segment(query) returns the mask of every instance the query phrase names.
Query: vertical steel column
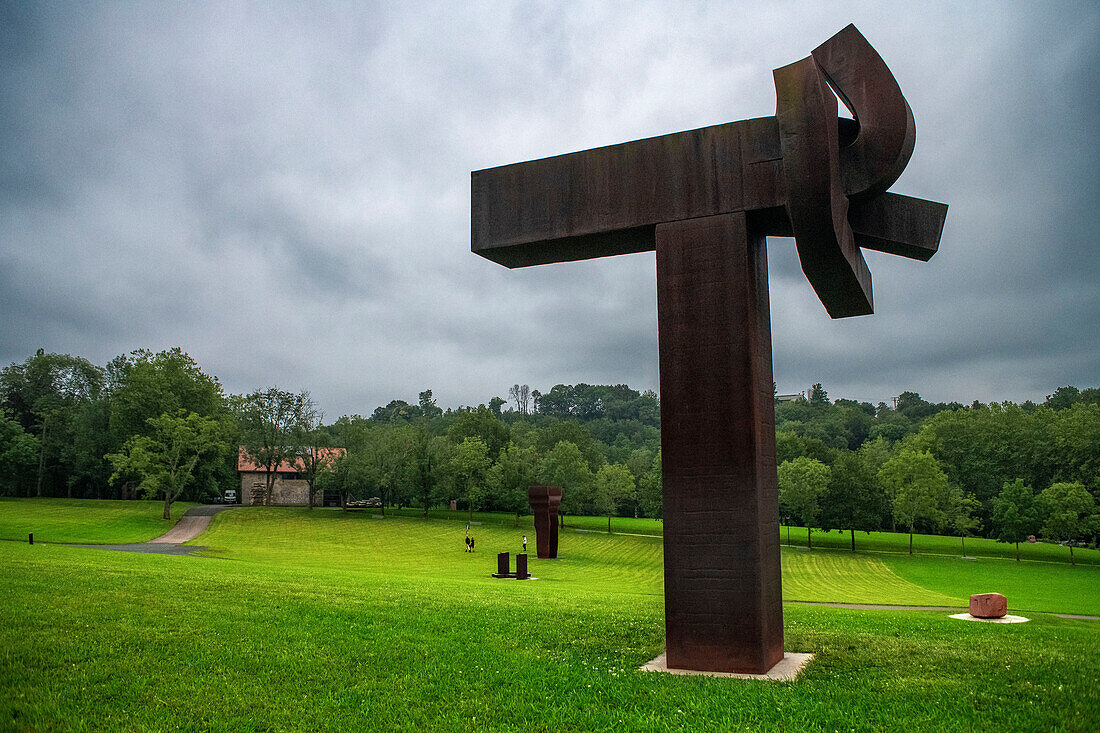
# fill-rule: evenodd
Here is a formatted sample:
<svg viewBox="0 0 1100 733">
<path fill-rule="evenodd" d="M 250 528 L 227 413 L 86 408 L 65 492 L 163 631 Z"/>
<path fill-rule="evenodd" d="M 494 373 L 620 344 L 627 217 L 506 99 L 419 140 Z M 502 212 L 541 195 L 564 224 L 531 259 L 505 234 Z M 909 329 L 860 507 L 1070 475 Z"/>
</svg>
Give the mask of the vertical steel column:
<svg viewBox="0 0 1100 733">
<path fill-rule="evenodd" d="M 698 670 L 764 673 L 783 658 L 783 645 L 773 393 L 765 236 L 750 232 L 743 211 L 657 225 L 656 236 L 664 502 L 664 547 L 667 666 Z"/>
</svg>

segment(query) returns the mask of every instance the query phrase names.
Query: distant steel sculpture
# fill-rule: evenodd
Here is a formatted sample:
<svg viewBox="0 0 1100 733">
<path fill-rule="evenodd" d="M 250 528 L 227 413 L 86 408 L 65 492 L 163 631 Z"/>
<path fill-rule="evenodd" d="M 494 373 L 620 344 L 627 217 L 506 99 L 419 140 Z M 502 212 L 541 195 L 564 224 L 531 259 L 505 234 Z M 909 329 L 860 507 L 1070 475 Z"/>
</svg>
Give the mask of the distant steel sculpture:
<svg viewBox="0 0 1100 733">
<path fill-rule="evenodd" d="M 556 559 L 558 555 L 558 513 L 562 497 L 562 488 L 557 486 L 539 485 L 531 485 L 529 489 L 529 502 L 533 512 L 536 535 L 536 551 L 538 559 Z"/>
<path fill-rule="evenodd" d="M 771 348 L 765 236 L 794 236 L 802 269 L 831 318 L 872 314 L 871 278 L 860 247 L 927 261 L 937 250 L 948 207 L 943 204 L 887 193 L 910 159 L 916 137 L 912 113 L 888 67 L 854 26 L 848 26 L 800 61 L 775 70 L 777 114 L 480 171 L 472 173 L 472 251 L 510 268 L 656 250 L 663 458 L 666 638 L 669 668 L 764 673 L 783 658 L 783 644 Z M 856 118 L 839 118 L 835 92 Z"/>
</svg>

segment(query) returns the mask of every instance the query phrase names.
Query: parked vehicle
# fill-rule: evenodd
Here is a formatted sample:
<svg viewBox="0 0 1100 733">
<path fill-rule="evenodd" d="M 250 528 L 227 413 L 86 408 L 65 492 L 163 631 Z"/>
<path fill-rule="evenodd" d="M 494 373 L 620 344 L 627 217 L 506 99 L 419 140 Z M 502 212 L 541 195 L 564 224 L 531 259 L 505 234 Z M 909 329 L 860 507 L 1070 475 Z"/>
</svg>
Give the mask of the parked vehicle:
<svg viewBox="0 0 1100 733">
<path fill-rule="evenodd" d="M 238 501 L 237 490 L 233 489 L 229 489 L 224 492 L 223 499 L 224 503 L 231 504 L 236 504 Z"/>
<path fill-rule="evenodd" d="M 361 505 L 367 508 L 382 508 L 383 504 L 380 497 L 372 497 L 363 501 Z"/>
</svg>

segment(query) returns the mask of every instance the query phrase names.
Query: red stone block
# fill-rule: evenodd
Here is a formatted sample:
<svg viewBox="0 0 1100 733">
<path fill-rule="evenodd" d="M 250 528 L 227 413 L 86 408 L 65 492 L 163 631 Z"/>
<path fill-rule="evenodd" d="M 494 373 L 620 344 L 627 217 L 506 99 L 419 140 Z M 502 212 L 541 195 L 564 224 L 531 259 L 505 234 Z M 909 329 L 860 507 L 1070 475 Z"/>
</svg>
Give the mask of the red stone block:
<svg viewBox="0 0 1100 733">
<path fill-rule="evenodd" d="M 970 595 L 969 608 L 970 615 L 980 618 L 1000 618 L 1005 616 L 1007 612 L 1007 602 L 1006 597 L 998 593 L 986 593 Z"/>
</svg>

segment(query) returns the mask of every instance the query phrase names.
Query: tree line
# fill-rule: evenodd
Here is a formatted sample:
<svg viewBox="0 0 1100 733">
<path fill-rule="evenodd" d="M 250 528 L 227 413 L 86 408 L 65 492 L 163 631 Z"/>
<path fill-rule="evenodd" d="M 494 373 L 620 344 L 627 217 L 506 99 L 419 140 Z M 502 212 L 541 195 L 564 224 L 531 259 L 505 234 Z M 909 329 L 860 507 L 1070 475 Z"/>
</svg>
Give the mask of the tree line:
<svg viewBox="0 0 1100 733">
<path fill-rule="evenodd" d="M 1100 529 L 1097 499 L 1100 482 L 1100 390 L 1061 387 L 1042 403 L 931 404 L 912 392 L 903 392 L 892 405 L 861 403 L 840 399 L 830 403 L 820 383 L 812 388 L 808 397 L 776 405 L 778 473 L 781 512 L 786 522 L 819 529 L 849 531 L 855 550 L 855 531 L 894 530 L 917 532 L 991 537 L 1016 544 L 1033 536 L 1064 542 L 1071 548 L 1078 543 L 1096 544 Z"/>
<path fill-rule="evenodd" d="M 315 494 L 328 489 L 346 497 L 380 496 L 385 506 L 433 507 L 455 500 L 464 509 L 526 513 L 528 485 L 546 482 L 564 487 L 563 513 L 608 516 L 661 517 L 660 404 L 657 394 L 620 385 L 557 384 L 545 392 L 518 383 L 482 405 L 443 410 L 427 389 L 413 402 L 396 399 L 366 415 L 346 415 L 328 423 L 307 393 L 294 394 L 272 388 L 231 396 L 185 352 L 176 349 L 155 353 L 139 349 L 99 367 L 79 357 L 40 352 L 0 372 L 0 491 L 6 495 L 126 498 L 142 494 L 189 499 L 207 501 L 235 483 L 238 447 L 267 472 L 266 499 L 279 466 L 290 462 Z M 903 392 L 889 404 L 830 398 L 819 383 L 802 395 L 775 401 L 781 515 L 788 521 L 833 531 L 869 531 L 881 529 L 974 534 L 1021 542 L 1029 533 L 1066 541 L 1096 540 L 1095 503 L 1100 466 L 1100 389 L 1059 388 L 1042 403 L 929 403 L 913 392 Z"/>
</svg>

